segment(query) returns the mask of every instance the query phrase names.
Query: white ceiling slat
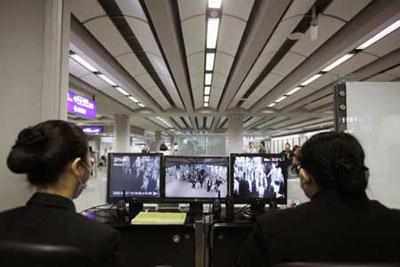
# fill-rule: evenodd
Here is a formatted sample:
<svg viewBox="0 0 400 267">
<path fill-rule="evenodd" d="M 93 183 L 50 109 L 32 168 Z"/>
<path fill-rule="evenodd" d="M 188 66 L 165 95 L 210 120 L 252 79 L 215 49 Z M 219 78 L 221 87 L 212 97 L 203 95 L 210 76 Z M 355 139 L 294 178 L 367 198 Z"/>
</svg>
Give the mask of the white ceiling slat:
<svg viewBox="0 0 400 267">
<path fill-rule="evenodd" d="M 392 75 L 398 77 L 400 77 L 400 66 L 398 67 L 397 67 L 387 71 L 386 74 Z"/>
<path fill-rule="evenodd" d="M 222 5 L 223 10 L 223 14 L 228 14 L 237 17 L 241 18 L 243 20 L 247 21 L 248 19 L 254 3 L 254 0 L 231 0 L 227 1 L 223 1 L 223 7 Z"/>
<path fill-rule="evenodd" d="M 377 42 L 366 49 L 364 51 L 368 53 L 373 53 L 371 54 L 377 55 L 381 57 L 399 48 L 400 40 L 400 29 L 397 29 L 397 30 L 388 35 Z"/>
<path fill-rule="evenodd" d="M 253 124 L 258 122 L 262 120 L 262 117 L 254 117 L 248 121 L 247 122 L 243 124 L 243 128 L 246 128 Z"/>
<path fill-rule="evenodd" d="M 69 59 L 69 73 L 70 73 L 79 78 L 83 76 L 85 76 L 91 74 L 91 72 L 81 65 L 74 60 L 70 58 Z"/>
<path fill-rule="evenodd" d="M 354 56 L 339 66 L 331 70 L 330 73 L 338 77 L 342 77 L 349 74 L 354 71 L 360 68 L 369 64 L 377 59 L 376 57 L 369 54 L 363 53 L 358 53 L 358 54 Z"/>
<path fill-rule="evenodd" d="M 324 105 L 331 104 L 333 109 L 333 97 L 334 96 L 330 95 L 317 101 L 311 103 L 305 106 L 306 109 L 311 110 L 315 109 Z"/>
<path fill-rule="evenodd" d="M 330 4 L 324 12 L 324 14 L 335 16 L 339 17 L 347 21 L 349 21 L 360 11 L 368 4 L 372 1 L 370 0 L 354 0 L 350 1 L 346 0 L 335 0 Z"/>
<path fill-rule="evenodd" d="M 227 79 L 227 76 L 221 75 L 218 73 L 214 73 L 213 75 L 211 91 L 210 104 L 208 105 L 212 108 L 216 109 L 218 105 L 220 97 L 222 94 L 223 89 Z"/>
<path fill-rule="evenodd" d="M 110 19 L 109 17 L 102 17 L 97 19 L 91 20 L 84 24 L 85 26 L 96 38 L 114 57 L 126 53 L 131 52 L 130 48 Z"/>
<path fill-rule="evenodd" d="M 302 62 L 304 61 L 305 57 L 302 56 L 297 54 L 291 53 L 289 53 L 285 55 L 274 68 L 273 70 L 275 73 L 279 73 L 280 75 L 285 76 L 287 75 L 293 70 Z"/>
<path fill-rule="evenodd" d="M 178 4 L 181 20 L 185 20 L 190 17 L 196 16 L 205 13 L 207 1 L 191 0 L 178 0 Z"/>
<path fill-rule="evenodd" d="M 133 52 L 118 57 L 116 58 L 121 65 L 134 77 L 138 75 L 146 73 L 146 70 L 141 63 L 135 54 Z"/>
<path fill-rule="evenodd" d="M 203 121 L 203 117 L 199 117 L 201 116 L 197 117 L 197 121 L 199 128 L 199 129 L 203 129 L 204 127 Z"/>
<path fill-rule="evenodd" d="M 95 17 L 106 16 L 106 14 L 103 9 L 100 5 L 97 0 L 85 0 L 84 5 L 82 5 L 82 0 L 69 0 L 68 3 L 71 9 L 71 12 L 76 16 L 79 21 L 83 22 Z"/>
<path fill-rule="evenodd" d="M 185 44 L 186 54 L 188 57 L 197 52 L 204 51 L 205 47 L 206 23 L 205 24 L 206 18 L 204 14 L 200 16 L 196 17 L 186 20 L 181 23 L 184 42 Z"/>
<path fill-rule="evenodd" d="M 152 32 L 150 28 L 148 23 L 141 20 L 129 17 L 125 17 L 126 20 L 142 47 L 145 52 L 147 52 L 152 53 L 156 55 L 161 56 L 161 53 L 158 47 Z"/>
<path fill-rule="evenodd" d="M 208 129 L 212 128 L 211 127 L 211 125 L 213 121 L 213 117 L 207 117 L 206 120 L 206 126 L 204 126 Z"/>
<path fill-rule="evenodd" d="M 221 51 L 230 55 L 233 56 L 235 55 L 239 46 L 244 30 L 246 26 L 246 23 L 238 19 L 223 15 L 221 19 L 221 23 L 219 31 L 218 40 L 217 51 Z"/>
<path fill-rule="evenodd" d="M 147 21 L 146 15 L 145 15 L 141 6 L 138 0 L 128 0 L 130 1 L 124 0 L 115 0 L 121 11 L 125 16 L 130 16 L 139 18 L 139 19 Z"/>
<path fill-rule="evenodd" d="M 312 88 L 308 87 L 304 88 L 303 88 L 299 91 L 293 95 L 282 101 L 274 106 L 274 108 L 278 109 L 278 110 L 291 105 L 293 103 L 304 97 L 305 97 L 315 91 Z"/>
<path fill-rule="evenodd" d="M 320 15 L 318 24 L 319 26 L 318 32 L 318 36 L 317 40 L 313 41 L 310 38 L 310 29 L 306 32 L 304 36 L 292 47 L 291 51 L 298 53 L 302 55 L 309 56 L 322 45 L 334 34 L 341 28 L 344 26 L 344 22 L 338 20 L 331 17 Z"/>
<path fill-rule="evenodd" d="M 135 77 L 136 81 L 145 89 L 152 88 L 156 88 L 157 86 L 153 80 L 148 73 L 144 73 L 144 74 L 139 75 Z"/>
<path fill-rule="evenodd" d="M 387 82 L 393 80 L 395 77 L 393 75 L 385 74 L 387 73 L 383 73 L 379 74 L 375 76 L 371 77 L 365 81 L 382 82 Z"/>
</svg>

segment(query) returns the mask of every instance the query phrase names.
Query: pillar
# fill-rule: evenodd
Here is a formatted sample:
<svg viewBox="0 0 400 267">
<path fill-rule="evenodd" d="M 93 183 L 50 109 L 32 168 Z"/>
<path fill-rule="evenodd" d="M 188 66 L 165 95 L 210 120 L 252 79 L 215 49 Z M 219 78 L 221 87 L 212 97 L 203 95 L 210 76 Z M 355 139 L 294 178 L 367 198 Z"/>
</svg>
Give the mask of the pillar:
<svg viewBox="0 0 400 267">
<path fill-rule="evenodd" d="M 228 126 L 227 130 L 228 142 L 228 152 L 231 153 L 243 153 L 243 124 L 242 126 L 243 116 L 240 114 L 232 114 L 228 116 Z"/>
<path fill-rule="evenodd" d="M 161 137 L 161 132 L 160 130 L 156 130 L 155 133 L 155 141 L 154 145 L 155 147 L 154 151 L 158 152 L 160 151 Z"/>
<path fill-rule="evenodd" d="M 129 116 L 124 114 L 116 114 L 114 118 L 114 152 L 129 152 L 130 133 L 130 129 Z"/>
<path fill-rule="evenodd" d="M 18 206 L 23 205 L 32 193 L 24 175 L 17 175 L 9 171 L 6 165 L 6 159 L 11 147 L 15 141 L 19 132 L 25 127 L 34 125 L 42 121 L 50 119 L 67 119 L 66 105 L 67 101 L 68 75 L 68 65 L 69 29 L 70 14 L 67 1 L 57 0 L 29 1 L 15 0 L 2 0 L 0 4 L 0 33 L 2 37 L 0 43 L 0 120 L 2 124 L 2 129 L 0 141 L 0 193 L 1 197 L 0 211 Z"/>
</svg>

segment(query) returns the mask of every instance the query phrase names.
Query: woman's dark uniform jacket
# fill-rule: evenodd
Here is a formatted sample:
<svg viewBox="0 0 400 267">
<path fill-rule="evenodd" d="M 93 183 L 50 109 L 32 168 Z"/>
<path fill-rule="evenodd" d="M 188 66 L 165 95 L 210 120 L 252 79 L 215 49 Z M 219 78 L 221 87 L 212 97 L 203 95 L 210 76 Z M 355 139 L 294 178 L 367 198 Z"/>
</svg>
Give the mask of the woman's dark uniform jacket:
<svg viewBox="0 0 400 267">
<path fill-rule="evenodd" d="M 388 261 L 400 262 L 400 212 L 387 208 L 378 202 L 369 200 L 364 192 L 361 196 L 343 197 L 333 191 L 318 192 L 311 201 L 292 209 L 268 213 L 257 220 L 254 231 L 247 240 L 235 266 L 258 267 L 271 266 L 278 263 L 294 261 Z"/>
<path fill-rule="evenodd" d="M 29 201 L 26 206 L 17 208 L 0 213 L 0 239 L 52 244 L 57 245 L 67 245 L 76 247 L 82 250 L 95 264 L 95 266 L 112 266 L 116 265 L 114 253 L 115 249 L 119 243 L 119 233 L 112 228 L 89 220 L 75 211 L 75 207 L 72 201 L 61 196 L 43 193 L 35 193 Z"/>
</svg>

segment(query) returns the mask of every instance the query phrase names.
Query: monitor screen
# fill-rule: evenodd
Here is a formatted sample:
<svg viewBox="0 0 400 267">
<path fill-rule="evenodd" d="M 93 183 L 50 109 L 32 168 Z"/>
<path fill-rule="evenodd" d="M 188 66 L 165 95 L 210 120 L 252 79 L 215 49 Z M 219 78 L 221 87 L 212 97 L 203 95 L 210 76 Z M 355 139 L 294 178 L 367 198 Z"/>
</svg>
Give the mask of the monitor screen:
<svg viewBox="0 0 400 267">
<path fill-rule="evenodd" d="M 160 198 L 160 175 L 162 158 L 162 154 L 145 154 L 123 153 L 109 153 L 108 172 L 108 183 L 107 194 L 108 200 L 119 199 L 123 197 L 123 193 L 125 190 L 125 198 L 132 198 L 151 199 Z"/>
<path fill-rule="evenodd" d="M 168 198 L 205 199 L 218 198 L 218 191 L 220 193 L 221 198 L 226 198 L 228 191 L 228 179 L 229 157 L 202 157 L 166 156 L 164 161 L 165 173 L 165 197 Z"/>
<path fill-rule="evenodd" d="M 241 199 L 245 200 L 256 199 L 278 200 L 279 203 L 286 202 L 287 180 L 287 169 L 284 155 L 280 154 L 231 154 L 232 165 L 233 195 L 236 201 Z"/>
</svg>

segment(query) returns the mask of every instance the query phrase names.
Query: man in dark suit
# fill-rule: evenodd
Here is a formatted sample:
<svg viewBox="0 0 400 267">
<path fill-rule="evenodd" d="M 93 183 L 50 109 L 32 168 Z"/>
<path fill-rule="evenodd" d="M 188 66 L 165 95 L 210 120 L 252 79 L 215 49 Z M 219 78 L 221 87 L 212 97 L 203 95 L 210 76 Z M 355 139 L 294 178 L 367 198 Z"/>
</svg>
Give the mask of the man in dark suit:
<svg viewBox="0 0 400 267">
<path fill-rule="evenodd" d="M 248 267 L 265 267 L 284 262 L 300 261 L 305 262 L 319 261 L 328 262 L 349 261 L 353 262 L 384 261 L 400 262 L 400 212 L 386 207 L 376 201 L 369 200 L 365 192 L 368 176 L 367 169 L 364 164 L 364 153 L 362 147 L 354 137 L 348 134 L 328 132 L 315 135 L 304 144 L 301 151 L 300 163 L 302 167 L 299 175 L 302 188 L 311 201 L 296 208 L 272 212 L 258 218 L 253 232 L 248 239 L 237 261 L 235 266 Z"/>
</svg>

